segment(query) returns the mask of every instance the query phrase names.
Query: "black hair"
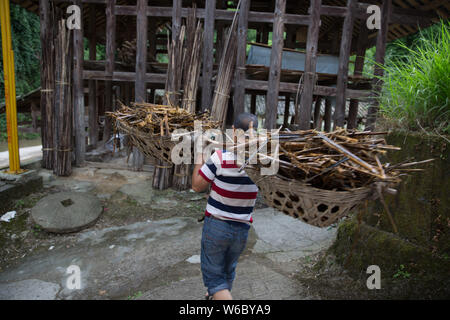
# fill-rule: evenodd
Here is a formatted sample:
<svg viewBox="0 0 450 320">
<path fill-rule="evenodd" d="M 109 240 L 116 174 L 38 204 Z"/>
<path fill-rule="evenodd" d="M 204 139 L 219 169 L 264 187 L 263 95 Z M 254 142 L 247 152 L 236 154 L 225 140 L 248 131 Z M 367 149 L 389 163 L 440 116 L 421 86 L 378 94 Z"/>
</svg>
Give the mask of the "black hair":
<svg viewBox="0 0 450 320">
<path fill-rule="evenodd" d="M 250 122 L 253 122 L 253 128 L 257 130 L 258 124 L 258 120 L 256 115 L 249 113 L 244 112 L 244 113 L 239 114 L 235 119 L 234 123 L 233 124 L 235 129 L 241 129 L 246 132 L 249 128 Z"/>
</svg>

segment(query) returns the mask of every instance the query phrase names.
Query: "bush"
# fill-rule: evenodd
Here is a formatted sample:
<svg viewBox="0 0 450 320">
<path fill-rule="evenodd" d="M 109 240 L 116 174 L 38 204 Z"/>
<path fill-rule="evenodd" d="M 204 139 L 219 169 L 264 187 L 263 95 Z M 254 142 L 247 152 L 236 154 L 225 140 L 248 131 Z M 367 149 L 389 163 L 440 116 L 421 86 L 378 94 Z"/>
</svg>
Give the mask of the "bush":
<svg viewBox="0 0 450 320">
<path fill-rule="evenodd" d="M 379 98 L 381 113 L 387 118 L 397 121 L 411 129 L 425 128 L 429 130 L 435 130 L 449 134 L 450 128 L 450 22 L 446 21 L 437 26 L 437 32 L 421 31 L 417 43 L 411 48 L 404 42 L 397 42 L 398 52 L 407 51 L 408 55 L 391 56 L 384 67 L 385 74 L 382 78 L 384 82 L 382 92 Z"/>
</svg>

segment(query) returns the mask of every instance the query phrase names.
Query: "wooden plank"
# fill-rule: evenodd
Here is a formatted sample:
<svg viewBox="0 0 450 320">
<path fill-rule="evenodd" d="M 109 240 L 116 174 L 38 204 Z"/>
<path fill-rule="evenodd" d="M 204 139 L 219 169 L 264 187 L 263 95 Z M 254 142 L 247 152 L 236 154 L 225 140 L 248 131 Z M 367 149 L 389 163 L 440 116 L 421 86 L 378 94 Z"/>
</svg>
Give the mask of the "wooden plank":
<svg viewBox="0 0 450 320">
<path fill-rule="evenodd" d="M 273 25 L 272 40 L 272 45 L 270 61 L 270 69 L 269 74 L 268 89 L 266 98 L 265 125 L 266 129 L 272 129 L 276 127 L 279 91 L 281 71 L 282 56 L 282 52 L 284 40 L 283 38 L 284 26 L 283 16 L 285 12 L 286 4 L 286 0 L 277 0 L 275 7 L 275 17 Z"/>
<path fill-rule="evenodd" d="M 98 141 L 98 112 L 96 82 L 95 80 L 90 80 L 88 83 L 89 89 L 88 98 L 89 108 L 88 106 L 89 124 L 89 145 L 96 149 Z M 89 7 L 89 60 L 96 60 L 96 6 L 92 4 Z"/>
<path fill-rule="evenodd" d="M 74 62 L 73 67 L 73 99 L 74 123 L 75 145 L 75 162 L 76 166 L 82 166 L 84 162 L 85 158 L 86 144 L 85 123 L 84 95 L 83 88 L 83 57 L 84 53 L 83 42 L 83 27 L 81 24 L 81 29 L 73 29 L 73 46 L 74 50 L 73 55 Z M 82 9 L 81 0 L 74 0 L 74 4 L 79 6 L 81 11 Z"/>
<path fill-rule="evenodd" d="M 382 81 L 377 78 L 383 75 L 383 69 L 377 65 L 384 65 L 384 60 L 386 48 L 387 36 L 388 31 L 389 27 L 389 22 L 388 18 L 392 9 L 392 0 L 383 0 L 381 11 L 381 27 L 377 34 L 376 42 L 376 46 L 375 61 L 376 63 L 374 71 L 374 79 L 372 84 L 374 93 L 378 95 L 381 90 L 382 85 Z M 366 122 L 366 130 L 374 130 L 376 119 L 377 114 L 379 105 L 375 98 L 374 100 L 370 107 L 369 106 Z"/>
<path fill-rule="evenodd" d="M 352 38 L 356 4 L 357 4 L 357 0 L 347 0 L 347 14 L 344 20 L 340 49 L 337 83 L 337 90 L 334 120 L 334 127 L 343 127 L 345 122 L 346 92 L 348 80 L 348 69 Z"/>
<path fill-rule="evenodd" d="M 354 76 L 362 75 L 364 66 L 365 55 L 367 47 L 368 39 L 368 30 L 364 21 L 361 21 L 360 27 L 360 31 L 358 35 L 356 57 L 354 67 Z M 350 99 L 349 112 L 347 124 L 347 129 L 353 129 L 357 127 L 358 103 L 358 99 Z"/>
<path fill-rule="evenodd" d="M 202 81 L 198 81 L 202 86 L 201 108 L 203 111 L 207 110 L 211 110 L 212 89 L 213 57 L 214 35 L 214 13 L 216 9 L 216 0 L 210 0 L 206 2 L 206 6 L 205 10 L 207 14 L 206 15 L 204 25 L 203 55 Z"/>
<path fill-rule="evenodd" d="M 300 129 L 310 129 L 311 113 L 312 102 L 314 87 L 316 80 L 316 72 L 317 49 L 320 25 L 320 14 L 321 0 L 311 0 L 309 10 L 311 17 L 311 21 L 308 30 L 306 49 L 305 68 L 305 72 L 303 76 L 303 89 L 300 102 L 300 110 L 296 114 L 295 123 L 299 124 Z"/>
<path fill-rule="evenodd" d="M 246 75 L 245 69 L 246 59 L 247 33 L 248 23 L 248 14 L 250 6 L 250 0 L 241 0 L 241 4 L 238 17 L 237 40 L 236 70 L 235 73 L 235 86 L 233 94 L 234 118 L 245 111 L 245 89 L 244 82 Z"/>
</svg>

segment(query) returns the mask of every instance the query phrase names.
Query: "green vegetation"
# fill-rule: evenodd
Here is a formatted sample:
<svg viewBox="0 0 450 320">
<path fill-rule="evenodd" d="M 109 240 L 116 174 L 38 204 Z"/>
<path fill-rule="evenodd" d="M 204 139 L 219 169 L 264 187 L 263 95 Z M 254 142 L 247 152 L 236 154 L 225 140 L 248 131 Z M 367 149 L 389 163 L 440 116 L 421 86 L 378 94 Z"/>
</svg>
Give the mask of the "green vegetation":
<svg viewBox="0 0 450 320">
<path fill-rule="evenodd" d="M 394 280 L 396 278 L 400 278 L 400 277 L 404 279 L 410 278 L 411 274 L 407 271 L 406 271 L 404 263 L 399 266 L 399 268 L 395 274 L 393 276 Z"/>
<path fill-rule="evenodd" d="M 381 113 L 388 119 L 408 129 L 435 131 L 450 134 L 450 26 L 450 22 L 446 21 L 419 32 L 416 36 L 398 40 L 390 44 L 386 53 L 386 61 L 384 66 L 385 74 L 382 78 L 384 85 L 379 99 Z"/>
<path fill-rule="evenodd" d="M 40 83 L 40 24 L 38 15 L 29 12 L 15 4 L 11 4 L 11 16 L 12 38 L 12 44 L 14 52 L 16 84 L 16 95 L 19 96 L 27 93 L 39 87 Z M 0 49 L 0 102 L 4 102 L 4 86 L 3 63 L 3 56 Z"/>
<path fill-rule="evenodd" d="M 6 114 L 1 112 L 0 117 L 0 142 L 3 141 L 7 141 L 7 131 Z M 22 123 L 30 123 L 31 121 L 31 114 L 27 113 L 18 113 L 17 116 L 17 120 L 19 125 Z M 21 132 L 19 129 L 18 135 L 19 139 L 34 139 L 40 137 L 39 133 L 35 133 Z"/>
</svg>

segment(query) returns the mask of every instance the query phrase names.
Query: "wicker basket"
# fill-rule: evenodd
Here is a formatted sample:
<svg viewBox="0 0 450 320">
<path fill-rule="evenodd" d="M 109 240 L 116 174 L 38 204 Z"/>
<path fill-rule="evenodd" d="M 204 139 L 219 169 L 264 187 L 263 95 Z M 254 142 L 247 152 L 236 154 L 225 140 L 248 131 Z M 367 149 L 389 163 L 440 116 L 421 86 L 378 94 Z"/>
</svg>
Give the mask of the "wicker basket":
<svg viewBox="0 0 450 320">
<path fill-rule="evenodd" d="M 373 196 L 373 188 L 369 187 L 356 188 L 351 191 L 338 191 L 319 189 L 310 186 L 297 180 L 281 178 L 280 176 L 261 176 L 259 168 L 246 167 L 245 171 L 258 187 L 264 198 L 267 205 L 277 209 L 288 215 L 300 219 L 304 222 L 317 227 L 326 227 L 338 221 L 345 216 L 360 203 Z"/>
<path fill-rule="evenodd" d="M 131 141 L 133 145 L 137 148 L 145 155 L 149 157 L 153 157 L 162 161 L 171 163 L 171 153 L 172 149 L 176 144 L 178 142 L 172 141 L 170 136 L 152 135 L 148 133 L 143 132 L 120 121 L 116 121 L 116 128 L 123 133 L 128 134 Z"/>
</svg>

